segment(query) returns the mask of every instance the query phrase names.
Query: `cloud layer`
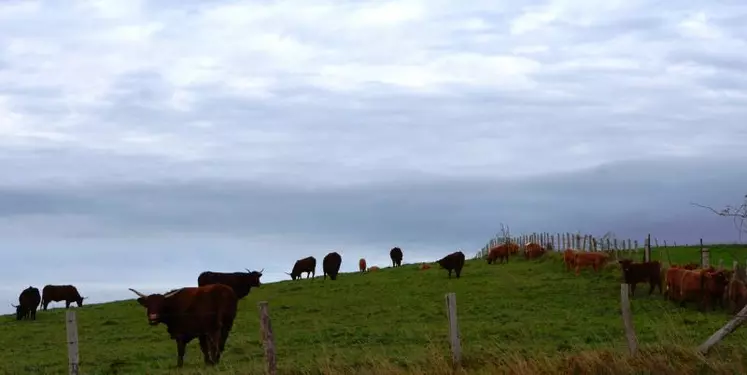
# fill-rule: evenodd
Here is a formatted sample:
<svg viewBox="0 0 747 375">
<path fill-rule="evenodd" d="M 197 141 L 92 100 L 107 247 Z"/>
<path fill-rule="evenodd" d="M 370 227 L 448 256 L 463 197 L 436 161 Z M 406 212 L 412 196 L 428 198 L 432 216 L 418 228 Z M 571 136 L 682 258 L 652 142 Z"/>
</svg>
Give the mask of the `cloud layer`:
<svg viewBox="0 0 747 375">
<path fill-rule="evenodd" d="M 737 161 L 747 157 L 747 72 L 746 3 L 736 1 L 659 3 L 634 0 L 605 2 L 565 0 L 512 3 L 403 0 L 395 2 L 285 1 L 83 1 L 67 2 L 13 0 L 0 2 L 0 233 L 13 250 L 9 300 L 31 280 L 22 277 L 41 268 L 48 282 L 75 274 L 82 282 L 120 290 L 124 281 L 152 287 L 191 282 L 197 269 L 234 265 L 236 256 L 281 278 L 287 263 L 307 253 L 305 246 L 320 254 L 339 247 L 355 258 L 383 251 L 377 263 L 386 263 L 388 247 L 399 243 L 418 260 L 428 260 L 460 246 L 475 252 L 503 221 L 515 231 L 616 231 L 620 237 L 642 238 L 649 231 L 680 242 L 735 239 L 730 223 L 687 205 L 692 201 L 719 206 L 743 197 L 747 184 Z M 108 278 L 114 263 L 121 265 L 116 282 Z M 126 298 L 130 296 L 100 292 L 99 298 Z M 72 272 L 79 263 L 88 271 Z"/>
</svg>

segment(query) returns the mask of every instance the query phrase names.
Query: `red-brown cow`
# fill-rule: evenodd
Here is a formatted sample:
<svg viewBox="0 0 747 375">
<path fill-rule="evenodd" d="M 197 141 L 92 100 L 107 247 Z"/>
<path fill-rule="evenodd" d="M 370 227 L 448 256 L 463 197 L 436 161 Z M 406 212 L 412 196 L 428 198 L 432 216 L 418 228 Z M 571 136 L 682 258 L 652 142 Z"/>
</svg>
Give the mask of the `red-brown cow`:
<svg viewBox="0 0 747 375">
<path fill-rule="evenodd" d="M 518 254 L 520 247 L 518 244 L 511 242 L 505 244 L 508 249 L 510 255 L 514 255 Z"/>
<path fill-rule="evenodd" d="M 42 290 L 42 308 L 46 311 L 50 302 L 54 302 L 65 301 L 67 310 L 73 301 L 79 307 L 83 306 L 83 301 L 88 297 L 81 297 L 76 287 L 72 285 L 45 285 Z"/>
<path fill-rule="evenodd" d="M 536 243 L 531 243 L 530 241 L 525 247 L 525 251 L 524 253 L 525 259 L 529 260 L 533 259 L 538 258 L 544 255 L 546 251 L 545 248 L 540 245 Z"/>
<path fill-rule="evenodd" d="M 584 267 L 592 267 L 595 272 L 599 272 L 599 271 L 605 264 L 609 259 L 609 255 L 604 253 L 598 252 L 578 252 L 574 258 L 575 272 L 576 276 L 580 274 L 580 269 Z"/>
<path fill-rule="evenodd" d="M 742 281 L 734 277 L 730 282 L 727 289 L 726 296 L 728 308 L 729 313 L 733 315 L 738 313 L 747 303 L 747 285 Z"/>
<path fill-rule="evenodd" d="M 366 265 L 366 260 L 363 258 L 362 257 L 359 261 L 359 270 L 361 273 L 365 272 L 367 268 Z"/>
<path fill-rule="evenodd" d="M 725 292 L 729 284 L 729 279 L 726 272 L 722 270 L 717 270 L 710 272 L 706 271 L 704 275 L 703 286 L 704 309 L 707 311 L 714 303 L 718 303 L 721 308 L 725 307 L 723 301 Z"/>
<path fill-rule="evenodd" d="M 133 289 L 129 289 L 138 296 L 137 302 L 145 308 L 149 324 L 153 326 L 163 323 L 167 328 L 170 337 L 176 341 L 177 347 L 177 367 L 182 367 L 187 343 L 198 337 L 205 364 L 210 365 L 218 364 L 236 315 L 238 299 L 231 287 L 223 284 L 212 284 L 207 286 L 195 287 L 187 287 L 171 291 L 165 294 L 157 294 L 145 295 Z"/>
<path fill-rule="evenodd" d="M 575 267 L 575 257 L 578 252 L 572 249 L 568 248 L 563 253 L 563 261 L 567 271 L 571 271 L 572 268 Z"/>
<path fill-rule="evenodd" d="M 424 263 L 420 265 L 419 269 L 422 270 L 426 270 L 431 268 L 430 264 Z"/>
<path fill-rule="evenodd" d="M 691 270 L 682 270 L 679 285 L 679 296 L 678 300 L 681 307 L 684 307 L 688 301 L 698 302 L 700 310 L 705 311 L 703 291 L 704 281 L 705 275 L 708 271 L 702 270 L 697 271 Z"/>
<path fill-rule="evenodd" d="M 510 247 L 506 244 L 503 244 L 492 247 L 489 251 L 487 257 L 487 263 L 490 264 L 496 263 L 497 260 L 500 260 L 500 263 L 507 263 L 509 259 L 510 251 Z"/>
<path fill-rule="evenodd" d="M 367 271 L 370 272 L 372 272 L 380 270 L 381 269 L 377 266 L 371 266 L 373 267 L 369 267 Z"/>
<path fill-rule="evenodd" d="M 680 292 L 680 283 L 682 276 L 683 272 L 688 270 L 676 265 L 672 265 L 666 270 L 665 275 L 665 289 L 664 294 L 667 299 L 674 301 L 678 300 Z"/>
</svg>

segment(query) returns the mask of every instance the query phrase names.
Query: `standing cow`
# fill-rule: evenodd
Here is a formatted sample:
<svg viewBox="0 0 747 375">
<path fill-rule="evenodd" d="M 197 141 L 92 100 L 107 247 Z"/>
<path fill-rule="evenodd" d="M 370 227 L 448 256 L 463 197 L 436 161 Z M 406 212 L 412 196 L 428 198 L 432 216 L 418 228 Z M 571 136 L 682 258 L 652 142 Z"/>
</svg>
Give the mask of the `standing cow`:
<svg viewBox="0 0 747 375">
<path fill-rule="evenodd" d="M 342 260 L 341 256 L 336 252 L 329 252 L 323 259 L 323 267 L 324 279 L 325 281 L 328 273 L 331 279 L 332 280 L 336 280 L 338 275 Z"/>
<path fill-rule="evenodd" d="M 465 256 L 463 252 L 457 251 L 446 256 L 437 261 L 440 266 L 448 271 L 448 277 L 451 278 L 452 271 L 455 271 L 456 275 L 456 278 L 460 278 L 460 275 L 465 262 Z"/>
<path fill-rule="evenodd" d="M 223 284 L 232 288 L 238 299 L 242 299 L 249 294 L 252 287 L 261 287 L 260 279 L 262 276 L 263 269 L 259 271 L 249 271 L 247 268 L 247 272 L 239 272 L 227 273 L 207 271 L 201 273 L 198 277 L 198 286 L 203 286 L 213 284 Z"/>
<path fill-rule="evenodd" d="M 154 326 L 162 323 L 167 326 L 167 331 L 177 344 L 177 367 L 182 367 L 187 344 L 195 338 L 199 339 L 200 346 L 206 365 L 214 365 L 219 363 L 222 354 L 236 315 L 238 300 L 234 292 L 230 287 L 223 284 L 213 284 L 199 287 L 187 287 L 171 291 L 165 294 L 157 294 L 145 295 L 133 289 L 129 289 L 138 296 L 137 302 L 145 308 L 149 325 Z"/>
<path fill-rule="evenodd" d="M 359 261 L 359 271 L 362 273 L 366 271 L 367 267 L 366 260 L 363 258 L 362 257 Z"/>
<path fill-rule="evenodd" d="M 403 253 L 401 249 L 399 247 L 395 247 L 390 250 L 390 257 L 392 261 L 393 267 L 397 267 L 401 266 L 402 261 L 403 257 Z"/>
<path fill-rule="evenodd" d="M 30 286 L 20 293 L 19 298 L 19 305 L 12 305 L 16 310 L 16 319 L 19 320 L 25 319 L 36 320 L 36 312 L 41 300 L 40 292 L 37 288 Z"/>
<path fill-rule="evenodd" d="M 82 307 L 83 301 L 87 297 L 81 297 L 76 287 L 72 285 L 45 285 L 42 290 L 42 299 L 41 301 L 43 309 L 46 311 L 49 303 L 53 301 L 54 302 L 65 301 L 66 305 L 66 309 L 69 308 L 71 303 L 76 302 L 78 307 Z"/>
<path fill-rule="evenodd" d="M 303 272 L 307 273 L 307 280 L 309 276 L 314 277 L 315 275 L 316 259 L 312 256 L 310 256 L 305 258 L 297 260 L 295 263 L 291 273 L 285 273 L 291 276 L 292 280 L 300 279 Z"/>
<path fill-rule="evenodd" d="M 501 244 L 496 246 L 495 246 L 489 250 L 487 257 L 487 263 L 490 264 L 497 263 L 498 259 L 502 263 L 508 263 L 510 252 L 510 248 L 505 244 Z"/>
</svg>

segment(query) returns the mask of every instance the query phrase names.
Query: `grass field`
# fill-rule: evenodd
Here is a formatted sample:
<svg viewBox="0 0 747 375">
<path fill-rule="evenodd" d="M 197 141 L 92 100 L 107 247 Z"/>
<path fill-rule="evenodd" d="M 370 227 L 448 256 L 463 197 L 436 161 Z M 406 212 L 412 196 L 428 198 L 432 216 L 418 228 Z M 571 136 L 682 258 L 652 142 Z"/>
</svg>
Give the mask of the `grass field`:
<svg viewBox="0 0 747 375">
<path fill-rule="evenodd" d="M 183 370 L 176 371 L 176 347 L 163 326 L 149 327 L 143 308 L 133 300 L 88 306 L 78 309 L 81 369 L 83 374 L 189 374 L 206 373 L 235 374 L 263 373 L 264 363 L 259 334 L 257 301 L 268 300 L 274 329 L 280 374 L 445 374 L 450 372 L 447 322 L 444 295 L 449 292 L 456 292 L 464 360 L 463 374 L 558 374 L 641 374 L 744 373 L 747 368 L 747 331 L 737 330 L 705 358 L 695 355 L 693 349 L 730 319 L 723 311 L 700 313 L 694 307 L 680 308 L 658 296 L 646 297 L 647 288 L 640 288 L 631 305 L 642 353 L 632 358 L 627 355 L 619 307 L 620 272 L 614 264 L 598 275 L 585 270 L 580 277 L 564 271 L 556 253 L 547 258 L 529 262 L 513 257 L 508 265 L 487 265 L 484 260 L 468 260 L 461 279 L 447 279 L 446 272 L 435 268 L 421 272 L 414 264 L 367 274 L 342 274 L 337 281 L 316 279 L 265 284 L 240 302 L 239 312 L 220 365 L 213 369 L 204 367 L 196 340 L 188 346 Z M 66 339 L 63 308 L 38 313 L 36 321 L 15 322 L 14 316 L 3 316 L 0 321 L 0 374 L 54 374 L 67 372 Z M 733 259 L 747 260 L 747 249 L 731 246 L 711 246 L 712 264 L 721 258 L 729 268 Z M 697 248 L 668 248 L 673 263 L 699 260 Z"/>
</svg>

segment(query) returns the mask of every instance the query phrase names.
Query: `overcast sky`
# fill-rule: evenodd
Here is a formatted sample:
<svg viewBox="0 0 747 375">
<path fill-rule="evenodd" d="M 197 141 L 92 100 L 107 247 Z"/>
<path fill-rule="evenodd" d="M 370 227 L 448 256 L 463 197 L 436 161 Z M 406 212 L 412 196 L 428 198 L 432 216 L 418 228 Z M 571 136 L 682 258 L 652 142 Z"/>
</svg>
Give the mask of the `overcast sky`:
<svg viewBox="0 0 747 375">
<path fill-rule="evenodd" d="M 5 1 L 0 2 L 0 230 L 3 243 L 0 301 L 13 302 L 27 285 L 74 283 L 93 301 L 131 298 L 130 285 L 151 293 L 194 284 L 199 272 L 266 268 L 265 282 L 286 278 L 294 259 L 336 250 L 343 254 L 343 269 L 354 270 L 361 255 L 372 264 L 386 265 L 391 246 L 402 246 L 406 262 L 433 260 L 462 247 L 471 257 L 506 222 L 515 233 L 580 231 L 642 240 L 648 231 L 658 238 L 681 242 L 738 240 L 731 222 L 690 205 L 690 201 L 717 206 L 738 202 L 747 192 L 747 72 L 747 3 L 743 1 L 473 1 L 109 1 Z"/>
</svg>

